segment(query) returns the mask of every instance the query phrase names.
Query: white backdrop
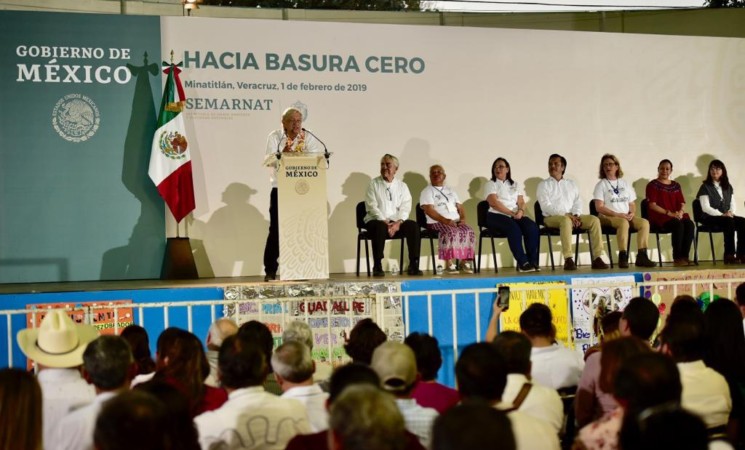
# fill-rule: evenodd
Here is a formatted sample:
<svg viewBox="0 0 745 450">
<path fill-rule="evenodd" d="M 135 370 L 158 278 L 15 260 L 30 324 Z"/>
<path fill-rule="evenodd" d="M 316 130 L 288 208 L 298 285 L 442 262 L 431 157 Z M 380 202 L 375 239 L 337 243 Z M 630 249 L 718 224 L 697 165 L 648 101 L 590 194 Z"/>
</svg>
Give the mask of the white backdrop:
<svg viewBox="0 0 745 450">
<path fill-rule="evenodd" d="M 165 17 L 162 21 L 164 56 L 174 49 L 176 61 L 186 59 L 182 79 L 199 83 L 185 89 L 192 106 L 186 117 L 190 126 L 197 208 L 187 228 L 195 244 L 200 277 L 260 275 L 268 222 L 269 183 L 267 170 L 261 166 L 268 132 L 280 127 L 280 114 L 285 107 L 301 103 L 308 111 L 304 126 L 320 137 L 334 154 L 329 172 L 330 272 L 354 271 L 356 236 L 353 207 L 362 199 L 369 179 L 378 175 L 378 161 L 385 152 L 397 155 L 402 163 L 398 175 L 408 182 L 415 200 L 428 181 L 428 167 L 436 162 L 445 165 L 448 184 L 457 189 L 475 227 L 475 207 L 494 158 L 502 155 L 512 164 L 513 178 L 525 184 L 531 213 L 537 183 L 547 176 L 546 163 L 549 153 L 559 152 L 568 158 L 567 177 L 577 180 L 587 203 L 597 179 L 599 160 L 605 151 L 619 155 L 626 177 L 642 197 L 647 181 L 655 177 L 658 160 L 669 157 L 674 163 L 673 175 L 683 186 L 690 203 L 705 173 L 708 162 L 716 156 L 727 164 L 741 211 L 745 182 L 739 175 L 745 138 L 745 40 L 737 39 L 546 31 Z M 360 71 L 299 70 L 301 55 L 337 55 L 347 66 L 352 56 Z M 372 73 L 364 64 L 371 56 L 379 69 L 380 57 L 399 57 L 411 62 L 419 73 Z M 290 84 L 307 83 L 362 88 L 366 91 L 314 91 L 285 89 Z M 289 55 L 298 67 L 279 70 L 267 64 L 266 54 Z M 241 89 L 238 83 L 277 83 L 278 90 Z M 249 100 L 255 110 L 220 109 L 225 98 L 227 106 Z M 256 63 L 244 68 L 232 68 L 239 53 L 241 66 L 251 53 Z M 504 243 L 499 248 L 503 264 L 512 265 L 509 251 Z"/>
</svg>

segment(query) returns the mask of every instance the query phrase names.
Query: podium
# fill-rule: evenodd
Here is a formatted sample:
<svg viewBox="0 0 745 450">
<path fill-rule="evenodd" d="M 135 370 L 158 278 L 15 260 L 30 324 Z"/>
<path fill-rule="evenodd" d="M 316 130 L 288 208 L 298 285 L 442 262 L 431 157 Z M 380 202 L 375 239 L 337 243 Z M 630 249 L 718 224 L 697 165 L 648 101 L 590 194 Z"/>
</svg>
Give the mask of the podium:
<svg viewBox="0 0 745 450">
<path fill-rule="evenodd" d="M 328 248 L 328 231 L 326 162 L 323 154 L 313 153 L 283 153 L 277 170 L 280 259 L 280 280 L 293 280 L 328 279 L 329 275 Z"/>
</svg>

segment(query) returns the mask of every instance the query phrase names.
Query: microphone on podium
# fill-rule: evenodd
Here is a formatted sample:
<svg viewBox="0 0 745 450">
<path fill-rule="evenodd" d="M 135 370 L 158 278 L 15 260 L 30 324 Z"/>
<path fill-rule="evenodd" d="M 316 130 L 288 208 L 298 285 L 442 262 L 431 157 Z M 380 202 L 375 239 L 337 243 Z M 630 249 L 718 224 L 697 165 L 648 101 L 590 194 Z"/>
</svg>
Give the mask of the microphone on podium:
<svg viewBox="0 0 745 450">
<path fill-rule="evenodd" d="M 324 142 L 321 140 L 313 133 L 309 130 L 302 128 L 303 131 L 311 135 L 312 136 L 322 144 L 324 148 L 324 156 L 327 162 L 327 166 L 329 166 L 329 159 L 331 155 L 331 154 L 328 150 Z"/>
</svg>

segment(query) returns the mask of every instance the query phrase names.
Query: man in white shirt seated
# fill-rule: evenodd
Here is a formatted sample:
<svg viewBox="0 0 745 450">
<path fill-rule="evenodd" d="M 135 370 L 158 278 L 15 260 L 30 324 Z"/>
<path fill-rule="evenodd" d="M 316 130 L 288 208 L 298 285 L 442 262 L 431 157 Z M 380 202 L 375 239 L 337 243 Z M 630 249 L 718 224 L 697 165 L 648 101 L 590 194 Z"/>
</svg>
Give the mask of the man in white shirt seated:
<svg viewBox="0 0 745 450">
<path fill-rule="evenodd" d="M 410 396 L 418 378 L 416 359 L 412 349 L 406 345 L 399 342 L 387 341 L 377 347 L 372 355 L 371 368 L 377 373 L 380 378 L 382 388 L 396 396 L 396 403 L 404 418 L 407 430 L 416 435 L 423 446 L 428 449 L 433 422 L 439 414 L 435 409 L 422 407 Z"/>
<path fill-rule="evenodd" d="M 328 428 L 328 416 L 326 406 L 328 395 L 318 385 L 313 382 L 313 374 L 315 370 L 315 364 L 311 357 L 309 348 L 298 341 L 287 341 L 275 350 L 272 360 L 273 373 L 283 393 L 281 397 L 297 399 L 305 405 L 312 431 L 317 432 Z"/>
<path fill-rule="evenodd" d="M 498 335 L 493 342 L 496 348 L 504 359 L 508 369 L 507 382 L 502 397 L 503 404 L 512 405 L 519 411 L 528 415 L 545 421 L 552 426 L 556 434 L 560 433 L 563 424 L 564 416 L 563 405 L 557 391 L 531 381 L 531 364 L 530 360 L 531 348 L 530 342 L 523 334 L 513 331 L 505 331 Z"/>
<path fill-rule="evenodd" d="M 72 408 L 82 406 L 92 402 L 95 397 L 95 389 L 81 377 L 79 369 L 83 362 L 82 355 L 88 343 L 98 337 L 98 332 L 93 326 L 74 323 L 65 310 L 53 310 L 48 312 L 38 328 L 29 328 L 18 332 L 17 338 L 20 349 L 28 358 L 36 362 L 39 370 L 38 379 L 42 391 L 43 425 L 43 435 L 45 447 L 53 442 L 54 427 Z"/>
<path fill-rule="evenodd" d="M 563 156 L 556 154 L 551 154 L 548 163 L 549 177 L 539 183 L 537 189 L 537 200 L 541 208 L 545 225 L 554 228 L 559 228 L 564 260 L 564 270 L 576 270 L 577 266 L 573 258 L 572 231 L 578 229 L 589 232 L 593 256 L 592 269 L 607 269 L 608 265 L 602 260 L 603 247 L 600 220 L 595 216 L 583 214 L 583 202 L 579 194 L 579 190 L 574 181 L 564 178 L 566 167 L 566 160 Z"/>
<path fill-rule="evenodd" d="M 218 360 L 219 380 L 228 393 L 228 401 L 218 409 L 201 414 L 194 419 L 199 435 L 201 448 L 283 450 L 295 434 L 302 434 L 311 432 L 305 407 L 297 400 L 278 397 L 264 390 L 263 384 L 267 370 L 267 362 L 263 352 L 256 343 L 239 333 L 227 338 L 221 347 Z"/>
<path fill-rule="evenodd" d="M 558 435 L 554 428 L 545 421 L 528 415 L 518 410 L 514 410 L 511 404 L 503 402 L 502 398 L 507 381 L 507 364 L 493 344 L 482 342 L 467 346 L 462 352 L 455 366 L 457 385 L 464 402 L 480 399 L 489 403 L 498 409 L 507 410 L 518 450 L 558 450 L 560 447 Z"/>
<path fill-rule="evenodd" d="M 89 343 L 83 355 L 83 374 L 87 382 L 95 386 L 96 396 L 93 402 L 71 412 L 62 418 L 56 425 L 53 442 L 46 442 L 46 449 L 93 450 L 93 434 L 97 417 L 103 403 L 121 392 L 128 390 L 132 378 L 135 372 L 134 360 L 129 346 L 125 340 L 119 336 L 113 335 L 104 335 Z"/>
<path fill-rule="evenodd" d="M 723 428 L 727 425 L 732 405 L 729 387 L 724 377 L 713 369 L 706 367 L 703 361 L 705 350 L 703 314 L 698 307 L 690 308 L 683 314 L 671 315 L 660 336 L 661 346 L 659 351 L 672 357 L 676 363 L 681 377 L 682 390 L 681 403 L 684 408 L 700 416 L 704 421 L 709 429 Z"/>
<path fill-rule="evenodd" d="M 531 357 L 532 367 L 531 372 L 532 380 L 547 387 L 555 389 L 577 386 L 584 365 L 581 358 L 573 351 L 556 342 L 556 329 L 552 322 L 552 315 L 549 307 L 541 303 L 532 303 L 521 315 L 519 321 L 521 330 L 528 338 L 532 344 Z"/>
</svg>

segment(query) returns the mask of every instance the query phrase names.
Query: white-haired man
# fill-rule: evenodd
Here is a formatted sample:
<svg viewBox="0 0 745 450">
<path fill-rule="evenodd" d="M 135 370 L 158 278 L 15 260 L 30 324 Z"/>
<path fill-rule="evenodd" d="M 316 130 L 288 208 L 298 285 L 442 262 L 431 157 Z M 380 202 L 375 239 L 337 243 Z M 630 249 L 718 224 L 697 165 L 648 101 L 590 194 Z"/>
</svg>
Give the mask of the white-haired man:
<svg viewBox="0 0 745 450">
<path fill-rule="evenodd" d="M 219 318 L 210 327 L 206 341 L 206 355 L 210 368 L 210 373 L 205 380 L 205 384 L 214 387 L 219 387 L 218 375 L 218 356 L 220 347 L 225 339 L 229 336 L 236 334 L 238 331 L 238 326 L 233 320 L 226 318 Z"/>
</svg>

